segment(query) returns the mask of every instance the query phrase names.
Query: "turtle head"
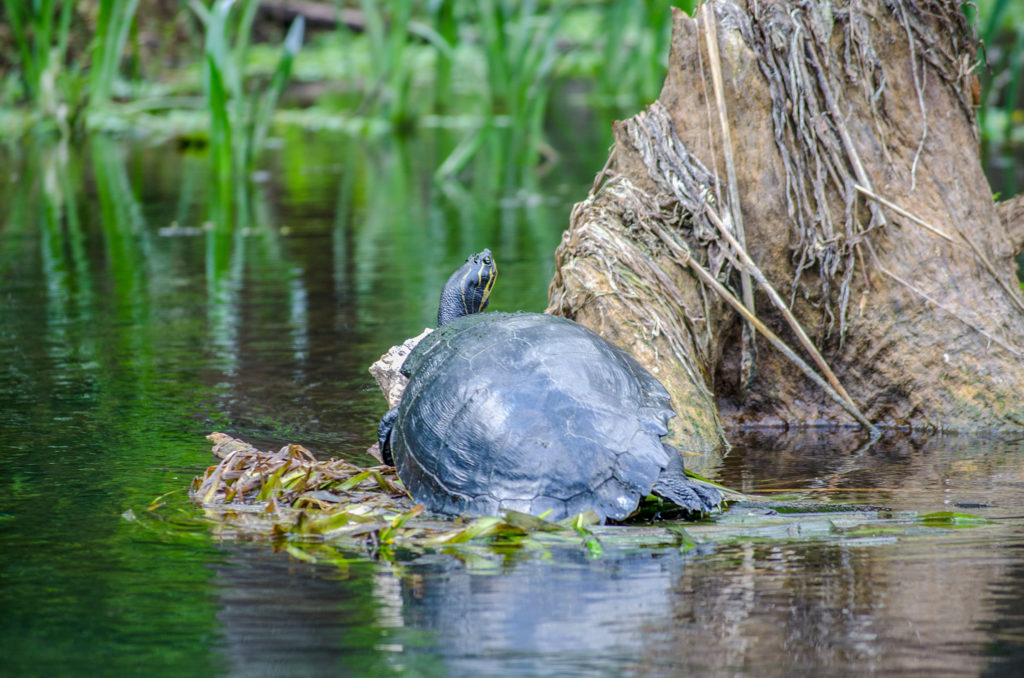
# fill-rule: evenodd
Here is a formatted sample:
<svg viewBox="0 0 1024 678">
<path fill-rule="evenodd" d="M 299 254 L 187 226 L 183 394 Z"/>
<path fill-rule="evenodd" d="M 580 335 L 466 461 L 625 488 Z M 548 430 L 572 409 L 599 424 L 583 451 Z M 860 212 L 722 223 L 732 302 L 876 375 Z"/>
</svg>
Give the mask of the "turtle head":
<svg viewBox="0 0 1024 678">
<path fill-rule="evenodd" d="M 484 310 L 488 303 L 490 294 L 497 276 L 497 266 L 489 248 L 468 257 L 463 265 L 450 276 L 442 292 L 438 312 L 438 327 L 459 317 Z"/>
</svg>

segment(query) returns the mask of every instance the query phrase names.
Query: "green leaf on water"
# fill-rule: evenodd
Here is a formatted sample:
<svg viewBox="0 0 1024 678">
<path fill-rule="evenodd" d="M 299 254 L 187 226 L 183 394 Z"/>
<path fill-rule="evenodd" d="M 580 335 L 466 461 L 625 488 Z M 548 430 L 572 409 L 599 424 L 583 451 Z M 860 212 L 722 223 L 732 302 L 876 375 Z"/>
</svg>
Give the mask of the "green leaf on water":
<svg viewBox="0 0 1024 678">
<path fill-rule="evenodd" d="M 282 477 L 287 469 L 287 465 L 282 465 L 265 480 L 257 496 L 257 501 L 267 500 L 275 490 L 282 487 Z"/>
<path fill-rule="evenodd" d="M 503 522 L 501 518 L 493 517 L 483 517 L 476 519 L 444 540 L 445 543 L 463 543 L 474 539 L 493 534 Z"/>
<path fill-rule="evenodd" d="M 562 525 L 546 520 L 542 517 L 533 516 L 533 515 L 512 510 L 506 510 L 504 514 L 504 522 L 508 525 L 526 532 L 542 531 L 551 532 L 556 532 L 565 529 Z"/>
<path fill-rule="evenodd" d="M 992 523 L 992 521 L 987 519 L 969 514 L 952 512 L 953 511 L 944 511 L 925 514 L 918 517 L 917 521 L 925 525 L 940 527 L 950 526 L 957 527 L 973 527 Z"/>
<path fill-rule="evenodd" d="M 352 514 L 343 510 L 335 510 L 320 518 L 313 519 L 309 518 L 310 513 L 305 513 L 301 514 L 293 530 L 301 534 L 322 534 L 344 526 L 351 522 L 353 518 Z"/>
<path fill-rule="evenodd" d="M 600 524 L 601 520 L 599 515 L 593 509 L 574 515 L 559 521 L 559 524 L 576 529 L 585 528 L 594 525 Z"/>
<path fill-rule="evenodd" d="M 666 526 L 666 529 L 670 532 L 678 536 L 680 540 L 680 545 L 679 547 L 682 552 L 686 552 L 693 549 L 696 545 L 695 541 L 683 526 L 674 524 Z"/>
<path fill-rule="evenodd" d="M 358 485 L 363 481 L 372 476 L 373 472 L 372 470 L 366 470 L 355 475 L 340 484 L 340 490 L 350 490 Z"/>
<path fill-rule="evenodd" d="M 396 534 L 409 520 L 423 512 L 425 507 L 421 504 L 415 506 L 410 510 L 395 517 L 389 526 L 380 532 L 379 541 L 385 544 L 393 542 Z"/>
</svg>

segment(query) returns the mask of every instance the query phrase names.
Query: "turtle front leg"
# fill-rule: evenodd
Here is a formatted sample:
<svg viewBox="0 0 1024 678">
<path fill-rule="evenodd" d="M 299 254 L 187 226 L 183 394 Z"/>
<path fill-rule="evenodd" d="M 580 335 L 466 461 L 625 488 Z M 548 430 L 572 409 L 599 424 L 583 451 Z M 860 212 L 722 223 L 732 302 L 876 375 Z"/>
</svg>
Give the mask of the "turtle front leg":
<svg viewBox="0 0 1024 678">
<path fill-rule="evenodd" d="M 396 407 L 388 411 L 380 420 L 377 431 L 379 450 L 383 463 L 394 466 L 394 461 L 390 446 L 390 434 L 394 426 L 398 413 L 398 408 Z"/>
</svg>

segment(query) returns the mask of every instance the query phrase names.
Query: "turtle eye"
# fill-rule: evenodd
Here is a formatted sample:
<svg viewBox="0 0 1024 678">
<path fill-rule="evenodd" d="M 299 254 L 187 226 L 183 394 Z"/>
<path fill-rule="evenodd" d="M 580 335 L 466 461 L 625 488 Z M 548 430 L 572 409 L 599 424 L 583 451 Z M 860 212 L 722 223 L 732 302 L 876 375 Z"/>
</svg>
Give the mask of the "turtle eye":
<svg viewBox="0 0 1024 678">
<path fill-rule="evenodd" d="M 484 265 L 488 265 L 489 266 L 492 262 L 492 260 L 490 256 L 486 256 L 483 260 Z"/>
</svg>

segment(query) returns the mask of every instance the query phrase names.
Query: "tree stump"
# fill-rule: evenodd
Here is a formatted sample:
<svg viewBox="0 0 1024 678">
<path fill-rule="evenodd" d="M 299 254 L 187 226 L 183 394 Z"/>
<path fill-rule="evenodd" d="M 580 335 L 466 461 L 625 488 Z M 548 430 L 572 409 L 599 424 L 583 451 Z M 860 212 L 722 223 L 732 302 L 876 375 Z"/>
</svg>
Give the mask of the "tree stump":
<svg viewBox="0 0 1024 678">
<path fill-rule="evenodd" d="M 756 276 L 722 234 L 726 230 L 783 300 L 866 419 L 883 426 L 963 431 L 1024 429 L 1024 303 L 1013 257 L 1024 247 L 1024 203 L 1016 201 L 997 208 L 981 167 L 973 100 L 975 46 L 957 3 L 934 0 L 865 0 L 824 2 L 752 0 L 704 3 L 692 18 L 676 10 L 668 75 L 659 100 L 641 114 L 615 125 L 615 147 L 588 198 L 577 205 L 558 249 L 548 311 L 573 318 L 629 350 L 669 388 L 678 414 L 673 433 L 681 448 L 712 457 L 725 444 L 720 421 L 727 426 L 856 426 L 840 396 L 831 397 L 761 336 L 757 337 L 707 281 L 708 274 L 743 299 L 743 275 Z M 745 306 L 810 364 L 792 326 L 761 285 Z"/>
</svg>

